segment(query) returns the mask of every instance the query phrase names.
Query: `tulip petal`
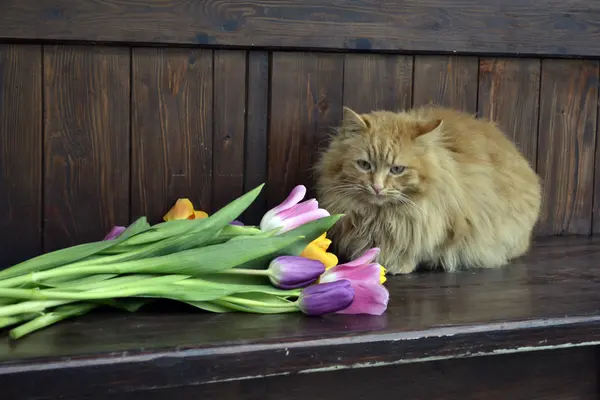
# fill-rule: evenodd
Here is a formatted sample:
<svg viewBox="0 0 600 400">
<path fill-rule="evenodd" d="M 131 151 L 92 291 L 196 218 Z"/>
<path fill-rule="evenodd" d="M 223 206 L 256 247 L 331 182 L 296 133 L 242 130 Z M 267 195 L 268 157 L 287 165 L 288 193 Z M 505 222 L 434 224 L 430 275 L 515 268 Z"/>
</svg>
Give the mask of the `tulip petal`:
<svg viewBox="0 0 600 400">
<path fill-rule="evenodd" d="M 175 204 L 163 218 L 165 221 L 178 220 L 188 219 L 190 216 L 194 216 L 194 208 L 192 203 L 189 199 L 185 198 L 179 198 Z"/>
<path fill-rule="evenodd" d="M 237 220 L 232 221 L 230 224 L 232 225 L 239 226 L 243 226 L 245 225 L 241 222 Z"/>
<path fill-rule="evenodd" d="M 324 264 L 326 269 L 329 269 L 333 267 L 338 264 L 338 259 L 336 255 L 332 253 L 327 252 L 320 247 L 313 241 L 306 247 L 300 255 L 303 257 L 314 260 L 317 260 Z"/>
<path fill-rule="evenodd" d="M 299 203 L 303 199 L 306 194 L 306 187 L 303 185 L 298 185 L 292 190 L 288 196 L 282 203 L 271 210 L 277 213 L 282 212 L 280 211 L 286 210 Z"/>
<path fill-rule="evenodd" d="M 374 263 L 370 264 L 353 267 L 343 264 L 334 267 L 327 270 L 321 275 L 320 280 L 322 283 L 334 281 L 342 279 L 359 282 L 380 284 L 381 276 L 381 265 Z"/>
<path fill-rule="evenodd" d="M 300 310 L 307 315 L 322 315 L 338 311 L 347 308 L 352 302 L 354 298 L 354 290 L 350 282 L 346 280 L 342 280 L 334 282 L 314 285 L 309 286 L 302 291 L 300 295 L 297 303 Z"/>
<path fill-rule="evenodd" d="M 359 257 L 347 263 L 341 265 L 350 266 L 359 266 L 365 264 L 371 263 L 372 261 L 376 259 L 380 252 L 380 248 L 371 248 L 364 253 Z"/>
<path fill-rule="evenodd" d="M 353 300 L 349 307 L 337 312 L 340 314 L 361 314 L 380 315 L 384 313 L 387 308 L 389 297 L 389 291 L 382 285 L 373 283 L 359 282 L 352 282 L 352 286 L 354 290 L 355 295 Z"/>
<path fill-rule="evenodd" d="M 325 266 L 319 261 L 297 256 L 281 256 L 274 259 L 270 264 L 268 269 L 270 280 L 274 286 L 285 289 L 289 289 L 303 287 L 316 281 L 325 270 Z"/>
<path fill-rule="evenodd" d="M 207 218 L 208 216 L 208 214 L 206 212 L 202 211 L 194 211 L 194 219 L 200 219 Z"/>
<path fill-rule="evenodd" d="M 103 240 L 111 240 L 115 239 L 123 233 L 126 229 L 126 227 L 120 226 L 114 226 L 108 233 L 104 238 Z"/>
<path fill-rule="evenodd" d="M 316 220 L 330 216 L 329 212 L 323 209 L 318 209 L 284 220 L 283 221 L 283 227 L 282 232 L 288 231 L 296 228 L 297 227 Z"/>
<path fill-rule="evenodd" d="M 313 199 L 308 200 L 293 206 L 286 210 L 284 210 L 278 213 L 279 217 L 284 219 L 293 217 L 319 209 L 317 200 Z"/>
</svg>

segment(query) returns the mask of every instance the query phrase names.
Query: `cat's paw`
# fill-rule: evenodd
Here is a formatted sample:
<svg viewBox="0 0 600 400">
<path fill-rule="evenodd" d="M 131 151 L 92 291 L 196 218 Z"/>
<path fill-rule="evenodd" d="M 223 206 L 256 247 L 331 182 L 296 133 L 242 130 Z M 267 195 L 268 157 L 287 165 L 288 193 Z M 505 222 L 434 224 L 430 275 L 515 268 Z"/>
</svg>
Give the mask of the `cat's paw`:
<svg viewBox="0 0 600 400">
<path fill-rule="evenodd" d="M 388 272 L 388 273 L 392 275 L 407 274 L 411 273 L 415 271 L 418 265 L 414 262 L 405 262 L 389 266 L 386 265 L 384 266 Z"/>
</svg>

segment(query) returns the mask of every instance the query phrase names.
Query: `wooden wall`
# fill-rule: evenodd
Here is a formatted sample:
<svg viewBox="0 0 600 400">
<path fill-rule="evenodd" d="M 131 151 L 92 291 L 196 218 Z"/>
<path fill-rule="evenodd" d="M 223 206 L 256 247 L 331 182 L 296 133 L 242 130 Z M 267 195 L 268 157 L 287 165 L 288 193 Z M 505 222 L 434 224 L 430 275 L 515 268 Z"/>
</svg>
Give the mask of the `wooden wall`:
<svg viewBox="0 0 600 400">
<path fill-rule="evenodd" d="M 400 109 L 431 102 L 461 109 L 495 120 L 515 140 L 544 180 L 544 205 L 537 235 L 589 234 L 600 232 L 600 190 L 600 159 L 597 155 L 599 50 L 591 16 L 597 6 L 591 3 L 566 10 L 562 3 L 527 0 L 524 6 L 547 10 L 537 19 L 519 17 L 520 4 L 481 0 L 473 15 L 456 1 L 408 2 L 290 1 L 252 1 L 242 7 L 224 0 L 127 2 L 118 0 L 93 2 L 12 0 L 0 4 L 0 255 L 0 268 L 46 251 L 101 238 L 115 224 L 123 225 L 144 214 L 156 223 L 178 197 L 189 197 L 199 209 L 213 211 L 262 182 L 268 183 L 264 194 L 244 218 L 246 223 L 256 223 L 266 208 L 280 201 L 296 183 L 310 184 L 315 151 L 324 145 L 332 128 L 339 123 L 343 104 L 364 112 L 374 109 Z M 489 22 L 504 6 L 506 14 L 491 30 L 476 30 L 476 17 Z M 584 46 L 569 40 L 575 27 Z M 576 59 L 558 59 L 564 56 L 584 55 Z"/>
</svg>

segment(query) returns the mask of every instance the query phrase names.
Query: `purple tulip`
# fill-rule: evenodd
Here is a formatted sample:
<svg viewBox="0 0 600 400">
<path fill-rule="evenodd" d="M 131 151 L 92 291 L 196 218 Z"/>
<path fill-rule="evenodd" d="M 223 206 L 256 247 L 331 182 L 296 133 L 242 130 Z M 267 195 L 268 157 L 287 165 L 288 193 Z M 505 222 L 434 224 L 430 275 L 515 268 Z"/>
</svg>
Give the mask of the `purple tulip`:
<svg viewBox="0 0 600 400">
<path fill-rule="evenodd" d="M 316 281 L 325 270 L 325 265 L 319 261 L 297 256 L 281 256 L 274 259 L 270 264 L 268 270 L 270 280 L 273 285 L 282 289 L 293 289 L 307 286 Z"/>
<path fill-rule="evenodd" d="M 244 225 L 241 221 L 235 220 L 231 222 L 230 225 L 240 226 L 244 226 Z"/>
<path fill-rule="evenodd" d="M 123 233 L 126 229 L 126 227 L 120 226 L 114 226 L 104 238 L 103 240 L 111 240 L 115 239 Z"/>
<path fill-rule="evenodd" d="M 314 285 L 312 285 L 303 290 L 298 299 L 298 306 L 303 313 L 314 316 L 322 315 L 339 311 L 348 307 L 352 302 L 354 298 L 354 290 L 351 284 L 348 280 L 339 280 L 334 282 Z"/>
<path fill-rule="evenodd" d="M 307 223 L 330 215 L 328 211 L 319 208 L 317 200 L 311 199 L 300 203 L 306 193 L 306 187 L 302 185 L 298 185 L 292 191 L 285 201 L 267 212 L 263 217 L 260 223 L 260 229 L 264 231 L 281 228 L 280 233 L 288 231 Z"/>
</svg>

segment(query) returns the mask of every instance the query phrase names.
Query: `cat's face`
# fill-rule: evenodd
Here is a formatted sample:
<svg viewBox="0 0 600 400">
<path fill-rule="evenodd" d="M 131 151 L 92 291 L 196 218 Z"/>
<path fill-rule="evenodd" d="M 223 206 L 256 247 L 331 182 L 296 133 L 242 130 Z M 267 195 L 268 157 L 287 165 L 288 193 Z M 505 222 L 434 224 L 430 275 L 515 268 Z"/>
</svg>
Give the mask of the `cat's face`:
<svg viewBox="0 0 600 400">
<path fill-rule="evenodd" d="M 337 174 L 334 180 L 339 190 L 359 200 L 378 205 L 407 202 L 415 195 L 423 192 L 426 188 L 428 175 L 431 168 L 423 157 L 427 150 L 426 142 L 419 139 L 437 128 L 442 121 L 425 122 L 414 121 L 400 117 L 396 114 L 380 112 L 361 116 L 345 108 L 344 121 L 339 137 L 333 140 L 338 141 L 336 155 L 337 167 L 330 171 Z"/>
</svg>

